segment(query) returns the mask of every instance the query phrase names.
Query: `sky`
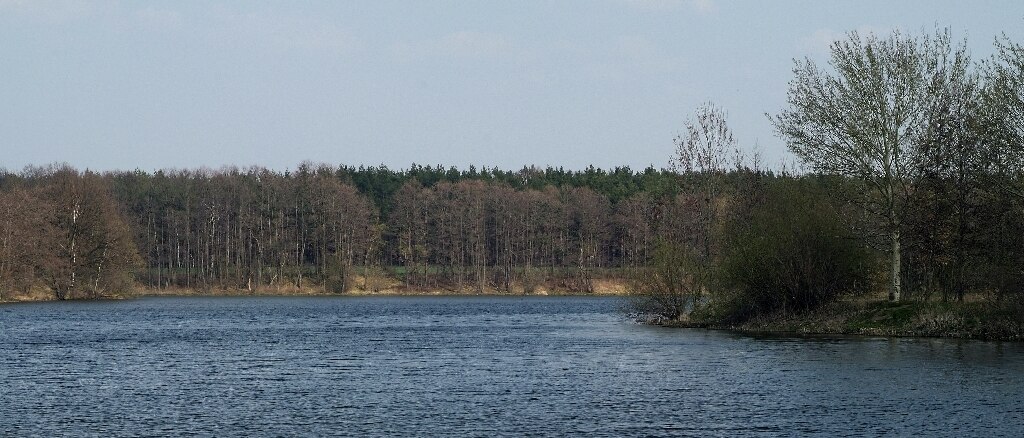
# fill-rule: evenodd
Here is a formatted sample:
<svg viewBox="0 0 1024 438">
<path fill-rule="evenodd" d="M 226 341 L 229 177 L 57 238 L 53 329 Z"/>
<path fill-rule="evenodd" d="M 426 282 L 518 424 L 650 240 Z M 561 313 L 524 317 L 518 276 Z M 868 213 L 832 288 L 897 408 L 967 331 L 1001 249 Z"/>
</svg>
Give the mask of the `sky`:
<svg viewBox="0 0 1024 438">
<path fill-rule="evenodd" d="M 708 100 L 728 111 L 728 122 L 743 149 L 760 150 L 768 167 L 791 162 L 784 140 L 775 135 L 768 116 L 782 110 L 795 57 L 827 62 L 829 44 L 853 30 L 887 35 L 894 30 L 917 33 L 949 26 L 955 39 L 966 39 L 975 58 L 989 57 L 998 34 L 1024 43 L 1024 1 L 817 1 L 627 0 L 405 1 L 100 1 L 0 0 L 0 167 L 12 170 L 58 162 L 95 170 L 140 170 L 257 165 L 282 171 L 303 162 L 407 168 L 410 164 L 515 168 L 526 166 L 666 168 L 686 118 Z"/>
</svg>

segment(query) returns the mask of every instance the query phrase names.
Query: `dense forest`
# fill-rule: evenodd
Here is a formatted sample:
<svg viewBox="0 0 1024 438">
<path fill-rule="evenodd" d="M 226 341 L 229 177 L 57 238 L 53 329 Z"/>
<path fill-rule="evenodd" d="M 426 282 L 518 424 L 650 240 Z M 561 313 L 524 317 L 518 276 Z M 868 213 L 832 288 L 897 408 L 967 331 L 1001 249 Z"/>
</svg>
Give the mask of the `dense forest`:
<svg viewBox="0 0 1024 438">
<path fill-rule="evenodd" d="M 525 168 L 517 172 L 414 166 L 404 170 L 302 164 L 295 171 L 275 172 L 263 168 L 142 172 L 80 172 L 67 166 L 32 168 L 0 176 L 0 188 L 5 198 L 0 283 L 6 291 L 45 286 L 58 298 L 93 296 L 125 285 L 126 277 L 112 283 L 95 276 L 104 270 L 110 275 L 133 273 L 140 285 L 151 288 L 242 289 L 287 286 L 342 292 L 352 288 L 378 289 L 396 278 L 402 287 L 422 289 L 528 291 L 541 283 L 576 292 L 593 291 L 592 280 L 616 268 L 645 266 L 655 239 L 678 228 L 670 222 L 687 198 L 679 196 L 681 180 L 672 172 L 650 168 L 638 173 L 624 167 L 608 171 L 591 168 L 583 171 Z M 45 263 L 27 247 L 57 257 Z M 103 255 L 118 257 L 117 272 Z M 90 240 L 73 242 L 77 235 L 88 236 Z"/>
<path fill-rule="evenodd" d="M 11 294 L 37 294 L 59 299 L 101 296 L 132 288 L 248 291 L 273 289 L 340 293 L 363 290 L 533 293 L 543 291 L 594 293 L 603 280 L 616 280 L 638 294 L 637 309 L 673 321 L 695 316 L 736 323 L 771 312 L 808 310 L 842 297 L 887 293 L 890 301 L 917 300 L 1019 302 L 1024 279 L 1024 47 L 1004 38 L 996 39 L 996 55 L 980 61 L 972 60 L 963 43 L 953 43 L 946 29 L 929 35 L 849 36 L 833 44 L 828 69 L 808 60 L 796 61 L 786 107 L 771 120 L 803 168 L 769 171 L 733 137 L 725 111 L 710 102 L 697 108 L 674 140 L 676 151 L 668 170 L 526 168 L 515 170 L 413 166 L 403 170 L 304 163 L 293 171 L 239 168 L 94 173 L 60 165 L 0 173 L 0 299 Z"/>
</svg>

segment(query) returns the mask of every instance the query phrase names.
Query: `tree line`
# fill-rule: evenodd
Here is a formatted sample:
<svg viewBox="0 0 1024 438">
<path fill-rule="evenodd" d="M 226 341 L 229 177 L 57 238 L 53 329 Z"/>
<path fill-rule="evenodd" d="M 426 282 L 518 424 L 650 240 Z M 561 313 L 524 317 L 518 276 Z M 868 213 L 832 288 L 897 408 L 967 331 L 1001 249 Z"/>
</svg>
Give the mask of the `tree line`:
<svg viewBox="0 0 1024 438">
<path fill-rule="evenodd" d="M 841 296 L 888 290 L 891 300 L 940 298 L 960 301 L 972 294 L 1010 303 L 1024 285 L 1024 48 L 1004 37 L 996 40 L 996 55 L 978 62 L 944 30 L 917 36 L 895 33 L 885 36 L 851 34 L 834 44 L 827 68 L 805 59 L 795 64 L 786 107 L 771 121 L 805 168 L 776 171 L 761 169 L 759 157 L 745 152 L 728 127 L 726 111 L 710 103 L 700 106 L 685 123 L 669 170 L 526 168 L 515 170 L 414 166 L 404 169 L 303 164 L 293 171 L 239 168 L 94 173 L 59 165 L 0 174 L 0 293 L 35 290 L 59 299 L 98 296 L 126 288 L 133 280 L 147 288 L 229 289 L 292 288 L 338 292 L 382 289 L 529 292 L 542 288 L 591 293 L 602 278 L 631 279 L 645 310 L 673 320 L 700 309 L 734 321 L 781 309 L 806 310 Z"/>
<path fill-rule="evenodd" d="M 125 287 L 128 273 L 147 288 L 230 289 L 251 290 L 264 287 L 317 288 L 332 292 L 393 286 L 420 289 L 463 291 L 528 291 L 541 286 L 581 292 L 593 291 L 593 279 L 617 274 L 614 270 L 644 265 L 654 241 L 673 227 L 667 222 L 681 201 L 678 176 L 669 171 L 649 168 L 637 173 L 629 169 L 567 171 L 563 169 L 528 167 L 516 172 L 415 166 L 399 171 L 384 168 L 316 165 L 305 163 L 293 171 L 278 172 L 262 168 L 141 172 L 81 172 L 67 166 L 32 168 L 0 176 L 0 191 L 9 201 L 0 222 L 0 290 L 47 289 L 55 298 L 87 297 Z M 117 257 L 118 282 L 95 279 L 88 286 L 76 280 L 92 270 L 113 272 L 112 261 L 93 262 L 76 254 L 80 251 L 104 251 Z M 65 232 L 96 236 L 103 227 L 116 229 L 116 236 L 87 250 L 81 240 L 72 245 L 48 237 Z M 79 191 L 86 191 L 79 204 L 97 210 L 85 219 L 66 219 L 65 203 Z M 38 262 L 55 254 L 65 254 L 65 276 L 51 271 L 53 263 Z"/>
</svg>

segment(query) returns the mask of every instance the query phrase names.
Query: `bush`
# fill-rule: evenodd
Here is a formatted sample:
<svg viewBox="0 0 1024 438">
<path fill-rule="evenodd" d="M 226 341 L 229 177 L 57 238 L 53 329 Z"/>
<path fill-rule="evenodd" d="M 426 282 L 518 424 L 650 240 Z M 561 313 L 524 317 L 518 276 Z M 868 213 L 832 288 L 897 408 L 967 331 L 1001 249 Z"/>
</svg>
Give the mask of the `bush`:
<svg viewBox="0 0 1024 438">
<path fill-rule="evenodd" d="M 644 318 L 653 322 L 678 321 L 688 314 L 702 302 L 701 297 L 707 289 L 710 278 L 710 268 L 704 259 L 698 256 L 697 251 L 684 245 L 674 244 L 667 241 L 662 241 L 657 244 L 650 266 L 639 270 L 634 274 L 632 281 L 632 309 Z"/>
<path fill-rule="evenodd" d="M 757 205 L 747 205 L 748 214 L 732 216 L 723 229 L 723 252 L 718 274 L 722 288 L 715 299 L 714 317 L 725 323 L 739 323 L 756 316 L 779 311 L 807 311 L 830 301 L 843 294 L 861 293 L 869 288 L 872 269 L 870 254 L 843 223 L 839 215 L 821 192 L 805 180 L 776 180 L 769 184 Z"/>
</svg>

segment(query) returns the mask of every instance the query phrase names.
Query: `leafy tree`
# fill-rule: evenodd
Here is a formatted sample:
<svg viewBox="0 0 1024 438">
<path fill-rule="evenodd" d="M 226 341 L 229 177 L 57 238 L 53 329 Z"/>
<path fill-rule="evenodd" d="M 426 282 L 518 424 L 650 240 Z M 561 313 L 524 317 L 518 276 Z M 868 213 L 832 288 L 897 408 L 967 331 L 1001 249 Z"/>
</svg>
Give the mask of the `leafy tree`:
<svg viewBox="0 0 1024 438">
<path fill-rule="evenodd" d="M 983 257 L 976 270 L 982 279 L 976 286 L 995 292 L 998 298 L 1005 297 L 1007 292 L 1024 293 L 1024 234 L 1021 230 L 1024 226 L 1024 46 L 1003 36 L 996 41 L 997 54 L 984 65 L 984 83 L 978 128 L 975 133 L 983 144 L 988 193 L 986 203 L 982 204 L 984 233 L 975 250 L 981 249 Z"/>
<path fill-rule="evenodd" d="M 886 233 L 891 256 L 890 283 L 890 300 L 899 300 L 901 296 L 901 233 L 910 186 L 914 179 L 919 147 L 928 141 L 936 86 L 947 82 L 938 79 L 952 70 L 948 64 L 962 58 L 963 45 L 953 52 L 948 29 L 914 38 L 895 31 L 885 39 L 871 34 L 864 38 L 854 31 L 844 40 L 833 43 L 831 50 L 830 70 L 822 70 L 810 59 L 797 61 L 787 97 L 788 107 L 773 119 L 776 130 L 787 139 L 790 150 L 816 171 L 851 177 L 863 183 L 866 193 L 864 208 L 881 219 Z"/>
<path fill-rule="evenodd" d="M 994 165 L 994 170 L 1000 177 L 999 182 L 1004 190 L 1017 198 L 1024 199 L 1024 187 L 1020 184 L 1024 170 L 1024 45 L 1014 43 L 1004 37 L 996 42 L 998 54 L 988 62 L 986 72 L 986 87 L 983 94 L 985 104 L 983 108 L 984 134 L 987 145 L 988 158 Z"/>
<path fill-rule="evenodd" d="M 936 290 L 941 290 L 945 299 L 951 294 L 962 300 L 966 291 L 970 266 L 980 260 L 976 256 L 981 221 L 979 215 L 983 203 L 989 202 L 985 175 L 991 162 L 984 155 L 984 139 L 987 128 L 983 115 L 981 78 L 973 68 L 967 52 L 957 49 L 949 60 L 940 63 L 932 79 L 929 95 L 928 132 L 916 149 L 913 189 L 907 207 L 907 220 L 904 228 L 910 239 L 906 250 L 910 264 L 907 274 L 908 280 L 915 280 L 924 297 Z"/>
</svg>

